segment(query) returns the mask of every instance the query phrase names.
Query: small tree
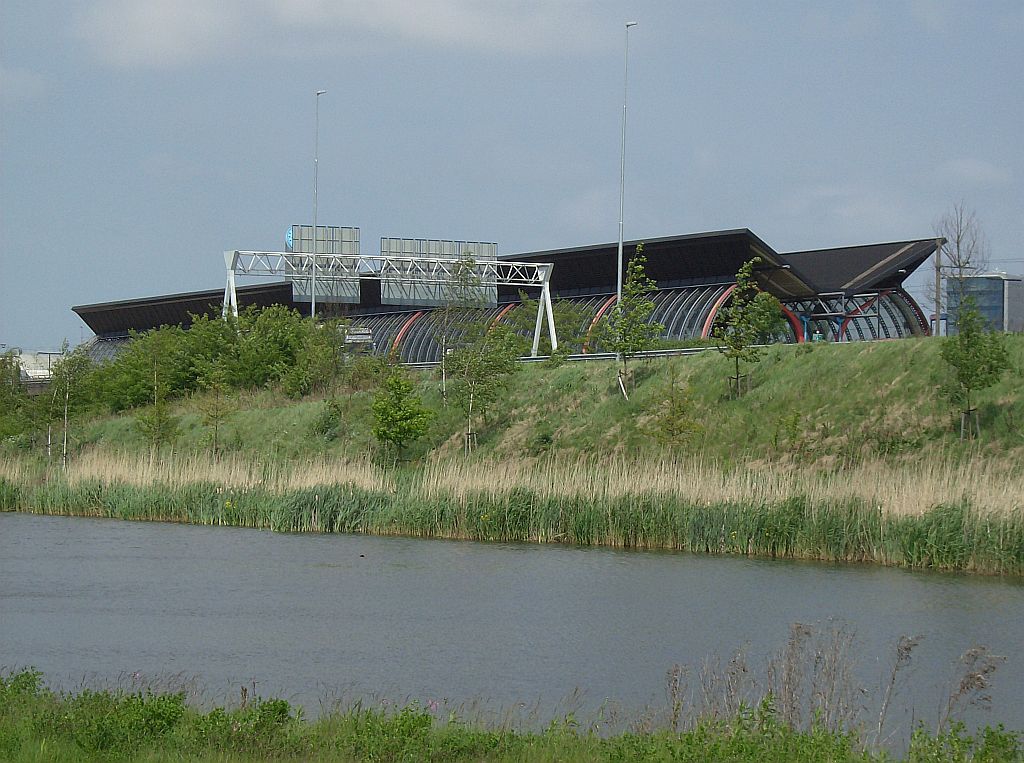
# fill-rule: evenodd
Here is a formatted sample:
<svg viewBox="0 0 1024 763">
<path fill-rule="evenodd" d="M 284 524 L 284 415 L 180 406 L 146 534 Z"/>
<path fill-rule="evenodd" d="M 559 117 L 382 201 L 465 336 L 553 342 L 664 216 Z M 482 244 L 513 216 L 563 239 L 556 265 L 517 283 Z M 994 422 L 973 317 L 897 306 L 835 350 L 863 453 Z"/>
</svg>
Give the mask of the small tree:
<svg viewBox="0 0 1024 763">
<path fill-rule="evenodd" d="M 670 376 L 667 394 L 660 401 L 653 420 L 652 435 L 663 444 L 676 447 L 686 444 L 703 433 L 704 428 L 695 416 L 695 407 L 688 384 L 679 382 L 675 363 L 670 366 Z"/>
<path fill-rule="evenodd" d="M 953 378 L 943 385 L 943 391 L 952 404 L 961 412 L 960 439 L 980 435 L 980 425 L 974 403 L 974 394 L 996 383 L 1009 366 L 1009 356 L 1002 335 L 985 329 L 984 319 L 978 310 L 972 297 L 967 297 L 960 306 L 957 334 L 942 340 L 941 357 L 952 368 Z"/>
<path fill-rule="evenodd" d="M 756 264 L 761 261 L 761 257 L 754 257 L 742 265 L 736 276 L 736 284 L 729 301 L 720 311 L 712 333 L 719 351 L 734 363 L 734 374 L 731 378 L 734 396 L 738 398 L 741 394 L 743 377 L 740 372 L 740 362 L 756 363 L 760 358 L 759 342 L 767 340 L 773 332 L 777 330 L 782 320 L 781 305 L 775 297 L 759 288 L 753 276 L 753 270 Z"/>
<path fill-rule="evenodd" d="M 643 253 L 643 243 L 639 243 L 627 266 L 621 302 L 617 303 L 602 321 L 598 331 L 599 344 L 606 350 L 618 354 L 622 364 L 619 374 L 619 384 L 624 396 L 628 397 L 625 383 L 628 378 L 628 361 L 638 353 L 652 348 L 665 326 L 649 321 L 656 305 L 647 295 L 657 287 L 655 281 L 646 275 L 646 259 Z"/>
<path fill-rule="evenodd" d="M 21 368 L 18 356 L 12 350 L 0 354 L 0 440 L 26 431 L 31 407 L 30 400 L 21 382 Z"/>
<path fill-rule="evenodd" d="M 400 367 L 394 367 L 374 396 L 372 404 L 373 419 L 372 434 L 383 444 L 394 448 L 397 456 L 401 455 L 406 446 L 425 434 L 433 413 L 425 408 L 411 381 Z"/>
<path fill-rule="evenodd" d="M 152 407 L 136 416 L 136 424 L 150 446 L 151 459 L 155 450 L 163 445 L 173 443 L 178 436 L 179 424 L 177 417 L 171 414 L 166 398 L 176 387 L 174 383 L 168 380 L 168 368 L 172 363 L 171 358 L 181 352 L 180 331 L 167 331 L 165 327 L 146 336 L 148 362 L 151 368 L 151 381 Z"/>
<path fill-rule="evenodd" d="M 160 399 L 147 409 L 136 415 L 136 424 L 151 450 L 150 455 L 152 460 L 153 452 L 163 445 L 171 444 L 177 439 L 179 432 L 179 419 L 171 413 L 167 403 L 164 399 Z"/>
<path fill-rule="evenodd" d="M 476 261 L 465 251 L 454 266 L 451 280 L 445 287 L 446 303 L 438 312 L 438 332 L 436 337 L 441 349 L 441 393 L 446 406 L 450 397 L 466 417 L 465 447 L 467 454 L 474 448 L 476 436 L 475 421 L 478 416 L 485 416 L 490 406 L 500 393 L 506 377 L 517 370 L 516 360 L 519 354 L 519 338 L 509 326 L 495 323 L 487 309 L 487 297 L 476 270 Z"/>
<path fill-rule="evenodd" d="M 473 324 L 472 314 L 483 306 L 480 289 L 480 280 L 476 273 L 476 263 L 470 252 L 464 251 L 452 270 L 452 280 L 443 286 L 444 303 L 436 312 L 435 324 L 436 328 L 435 339 L 440 349 L 441 392 L 443 404 L 447 407 L 448 397 L 448 356 L 459 345 L 461 337 L 467 331 L 467 324 Z"/>
<path fill-rule="evenodd" d="M 231 394 L 231 389 L 227 382 L 228 376 L 226 365 L 221 359 L 202 366 L 199 372 L 199 386 L 206 392 L 206 396 L 200 399 L 198 406 L 204 426 L 211 428 L 213 452 L 215 456 L 219 453 L 220 430 L 235 406 Z"/>
<path fill-rule="evenodd" d="M 956 203 L 933 224 L 935 235 L 945 240 L 936 253 L 940 269 L 939 284 L 944 276 L 958 298 L 958 302 L 962 300 L 965 281 L 967 277 L 980 273 L 988 268 L 989 252 L 988 242 L 977 214 L 962 201 Z M 935 284 L 928 283 L 928 293 L 935 300 Z M 942 294 L 935 304 L 941 305 Z"/>
<path fill-rule="evenodd" d="M 51 382 L 52 395 L 49 421 L 53 420 L 58 411 L 62 411 L 62 466 L 66 471 L 68 454 L 68 438 L 70 414 L 74 407 L 72 397 L 78 393 L 79 387 L 92 365 L 88 355 L 80 348 L 70 353 L 66 339 L 62 347 L 62 355 L 53 370 Z M 47 449 L 49 454 L 49 436 Z"/>
<path fill-rule="evenodd" d="M 451 393 L 454 401 L 466 417 L 465 447 L 467 454 L 473 450 L 476 440 L 475 417 L 485 417 L 491 406 L 498 398 L 508 378 L 518 370 L 517 360 L 519 344 L 517 335 L 508 327 L 503 325 L 490 326 L 490 320 L 480 320 L 464 326 L 460 346 L 452 351 L 448 358 L 448 370 L 451 380 Z"/>
</svg>

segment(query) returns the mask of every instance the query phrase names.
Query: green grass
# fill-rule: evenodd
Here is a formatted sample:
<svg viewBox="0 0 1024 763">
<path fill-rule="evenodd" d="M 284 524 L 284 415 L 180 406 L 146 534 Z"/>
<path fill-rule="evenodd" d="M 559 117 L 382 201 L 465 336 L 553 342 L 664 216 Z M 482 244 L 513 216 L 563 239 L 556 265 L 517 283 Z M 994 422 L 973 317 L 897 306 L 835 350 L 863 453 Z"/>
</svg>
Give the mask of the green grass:
<svg viewBox="0 0 1024 763">
<path fill-rule="evenodd" d="M 313 722 L 284 700 L 253 698 L 237 707 L 204 709 L 189 706 L 183 693 L 167 693 L 81 690 L 77 695 L 48 690 L 39 673 L 29 670 L 0 676 L 0 759 L 14 761 L 140 760 L 145 761 L 215 760 L 428 761 L 727 761 L 758 763 L 769 761 L 843 762 L 895 760 L 888 754 L 868 748 L 856 731 L 829 730 L 815 724 L 797 731 L 781 721 L 768 697 L 756 709 L 742 708 L 734 718 L 696 718 L 684 732 L 666 730 L 599 735 L 594 728 L 581 728 L 573 716 L 555 720 L 542 732 L 477 726 L 452 717 L 437 718 L 432 709 L 414 704 L 395 710 L 355 707 L 329 712 Z M 973 737 L 956 725 L 938 736 L 919 729 L 912 738 L 906 761 L 1021 761 L 1020 734 L 987 728 Z"/>
<path fill-rule="evenodd" d="M 766 349 L 761 363 L 751 367 L 752 390 L 739 400 L 730 399 L 727 387 L 728 361 L 713 350 L 698 355 L 633 363 L 637 386 L 628 402 L 619 394 L 612 363 L 524 364 L 479 432 L 481 454 L 503 457 L 560 453 L 697 453 L 727 463 L 780 459 L 802 463 L 843 464 L 876 457 L 910 460 L 968 454 L 1024 462 L 1024 336 L 1007 336 L 1013 367 L 996 386 L 980 394 L 981 442 L 959 443 L 954 410 L 937 392 L 945 377 L 937 340 L 929 338 L 884 342 L 777 346 Z M 341 425 L 329 438 L 313 434 L 313 424 L 325 405 L 319 400 L 292 401 L 270 390 L 242 394 L 220 438 L 224 450 L 280 458 L 300 458 L 318 454 L 362 454 L 376 450 L 371 433 L 370 392 L 339 393 L 343 414 Z M 442 405 L 436 371 L 419 373 L 420 394 L 437 414 L 427 437 L 413 446 L 405 456 L 412 460 L 456 454 L 461 447 L 459 413 Z M 702 433 L 689 442 L 668 446 L 658 441 L 656 421 L 673 375 L 690 390 L 692 417 Z M 73 429 L 76 446 L 123 450 L 146 448 L 131 415 L 98 418 Z M 175 404 L 181 419 L 180 451 L 209 448 L 210 429 L 203 426 L 194 401 L 186 400 Z"/>
</svg>

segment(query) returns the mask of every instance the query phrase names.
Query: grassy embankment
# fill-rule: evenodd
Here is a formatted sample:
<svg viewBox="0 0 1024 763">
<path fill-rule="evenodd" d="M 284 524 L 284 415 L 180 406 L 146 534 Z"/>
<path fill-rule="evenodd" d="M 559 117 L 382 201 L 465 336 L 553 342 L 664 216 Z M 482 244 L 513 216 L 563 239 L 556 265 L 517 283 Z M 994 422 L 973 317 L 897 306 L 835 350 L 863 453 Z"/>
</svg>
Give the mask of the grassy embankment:
<svg viewBox="0 0 1024 763">
<path fill-rule="evenodd" d="M 487 727 L 436 717 L 438 709 L 414 704 L 399 710 L 357 707 L 332 711 L 309 723 L 285 701 L 253 699 L 233 708 L 198 709 L 187 704 L 185 693 L 165 693 L 83 690 L 76 694 L 58 694 L 46 688 L 37 672 L 0 675 L 0 759 L 16 761 L 142 760 L 147 761 L 195 760 L 450 761 L 591 761 L 658 760 L 691 761 L 726 760 L 738 763 L 783 760 L 838 763 L 849 761 L 893 761 L 893 757 L 865 745 L 862 733 L 834 728 L 821 721 L 794 728 L 769 700 L 726 717 L 707 716 L 682 724 L 683 730 L 641 730 L 603 736 L 599 725 L 583 729 L 572 716 L 553 722 L 543 731 Z M 1022 760 L 1019 734 L 989 728 L 972 737 L 955 724 L 937 735 L 919 729 L 912 738 L 906 761 L 958 762 L 973 760 L 998 763 Z"/>
<path fill-rule="evenodd" d="M 937 390 L 947 376 L 936 339 L 868 343 L 783 346 L 766 349 L 763 361 L 752 369 L 753 389 L 740 400 L 728 400 L 726 380 L 731 371 L 728 361 L 713 351 L 694 356 L 635 363 L 637 387 L 628 403 L 620 397 L 611 363 L 573 363 L 554 368 L 524 365 L 480 431 L 480 453 L 506 459 L 548 454 L 659 457 L 696 454 L 719 463 L 740 464 L 765 460 L 832 466 L 879 458 L 904 460 L 908 463 L 979 456 L 1015 463 L 1024 462 L 1024 335 L 1007 338 L 1013 369 L 994 387 L 981 394 L 982 442 L 965 448 L 958 441 L 954 411 Z M 271 391 L 242 395 L 221 439 L 228 450 L 284 459 L 324 454 L 358 456 L 373 450 L 369 392 L 339 393 L 344 414 L 327 438 L 311 433 L 324 408 L 321 400 L 290 401 Z M 428 405 L 438 413 L 429 434 L 406 454 L 411 460 L 459 455 L 462 422 L 455 410 L 442 408 L 436 371 L 421 374 L 421 390 Z M 692 420 L 703 431 L 688 443 L 673 447 L 658 441 L 656 422 L 674 372 L 678 384 L 688 385 Z M 146 448 L 131 415 L 96 418 L 74 433 L 81 446 L 137 452 Z M 193 400 L 177 406 L 183 428 L 177 450 L 208 449 L 210 435 Z"/>
<path fill-rule="evenodd" d="M 228 452 L 216 460 L 201 451 L 208 438 L 193 400 L 179 404 L 183 432 L 175 454 L 146 455 L 130 416 L 102 418 L 85 424 L 78 453 L 66 477 L 20 456 L 0 463 L 0 509 L 251 526 L 287 531 L 362 532 L 511 541 L 548 541 L 829 560 L 870 561 L 896 565 L 1024 574 L 1024 397 L 1019 370 L 1024 363 L 1024 337 L 1011 337 L 1014 370 L 985 395 L 981 410 L 983 438 L 979 443 L 958 443 L 950 408 L 936 393 L 943 376 L 937 341 L 922 340 L 866 344 L 771 348 L 754 372 L 754 388 L 741 400 L 726 399 L 727 363 L 717 353 L 651 362 L 637 367 L 637 388 L 628 403 L 617 392 L 612 366 L 603 363 L 523 368 L 481 435 L 479 453 L 469 462 L 461 457 L 458 413 L 440 406 L 434 377 L 422 376 L 423 395 L 440 413 L 409 464 L 392 471 L 375 466 L 370 435 L 369 393 L 344 394 L 341 419 L 323 424 L 324 401 L 285 402 L 268 391 L 241 399 L 226 425 Z M 688 419 L 699 432 L 684 443 L 664 443 L 659 426 L 671 380 L 688 385 Z"/>
</svg>

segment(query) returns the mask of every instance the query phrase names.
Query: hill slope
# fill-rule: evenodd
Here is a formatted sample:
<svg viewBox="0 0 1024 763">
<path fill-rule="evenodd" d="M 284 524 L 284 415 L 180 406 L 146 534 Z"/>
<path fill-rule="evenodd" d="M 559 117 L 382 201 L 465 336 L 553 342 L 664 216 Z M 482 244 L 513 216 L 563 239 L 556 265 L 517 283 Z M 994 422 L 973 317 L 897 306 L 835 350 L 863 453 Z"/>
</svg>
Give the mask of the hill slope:
<svg viewBox="0 0 1024 763">
<path fill-rule="evenodd" d="M 1017 463 L 1024 461 L 1024 336 L 1007 337 L 1012 366 L 998 384 L 980 395 L 981 442 L 964 444 L 958 441 L 958 415 L 938 391 L 947 374 L 935 338 L 866 343 L 777 346 L 766 349 L 761 362 L 750 368 L 751 388 L 740 400 L 731 399 L 728 388 L 729 363 L 716 352 L 632 363 L 635 387 L 628 402 L 619 394 L 614 367 L 610 362 L 572 362 L 554 368 L 544 364 L 526 364 L 510 380 L 479 434 L 479 453 L 501 458 L 560 454 L 657 456 L 689 452 L 727 463 L 775 460 L 831 465 L 881 457 L 914 460 L 967 453 Z M 266 391 L 238 396 L 219 438 L 225 450 L 296 459 L 317 454 L 361 454 L 373 450 L 371 392 L 339 392 L 332 414 L 324 400 L 291 401 L 278 394 Z M 436 414 L 428 436 L 409 449 L 410 459 L 442 457 L 460 452 L 463 423 L 459 412 L 442 404 L 436 371 L 416 372 L 420 393 Z M 146 448 L 132 415 L 98 418 L 78 427 L 75 436 L 82 446 L 121 451 Z M 211 428 L 203 426 L 199 400 L 185 400 L 175 406 L 182 425 L 177 450 L 208 449 Z"/>
</svg>

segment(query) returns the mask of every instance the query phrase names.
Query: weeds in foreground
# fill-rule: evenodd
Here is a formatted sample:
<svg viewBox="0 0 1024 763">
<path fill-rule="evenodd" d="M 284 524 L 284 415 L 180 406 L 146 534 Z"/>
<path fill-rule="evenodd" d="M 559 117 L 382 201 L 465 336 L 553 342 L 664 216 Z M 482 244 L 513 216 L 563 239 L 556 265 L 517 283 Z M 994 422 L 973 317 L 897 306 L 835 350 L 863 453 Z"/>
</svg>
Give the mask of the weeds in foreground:
<svg viewBox="0 0 1024 763">
<path fill-rule="evenodd" d="M 0 673 L 0 758 L 14 761 L 147 759 L 400 761 L 651 760 L 809 761 L 892 761 L 878 740 L 900 671 L 909 663 L 915 639 L 900 639 L 889 687 L 884 692 L 874 741 L 869 744 L 866 708 L 858 699 L 864 693 L 853 683 L 853 635 L 842 626 L 812 627 L 795 623 L 785 647 L 768 662 L 763 678 L 750 669 L 741 651 L 724 664 L 709 661 L 700 672 L 699 689 L 689 689 L 689 669 L 674 665 L 667 675 L 667 707 L 634 721 L 629 730 L 610 730 L 602 716 L 589 725 L 570 712 L 535 730 L 467 721 L 435 703 L 371 707 L 359 703 L 330 710 L 313 722 L 284 700 L 250 696 L 245 689 L 237 707 L 204 709 L 188 704 L 186 691 L 155 692 L 149 688 L 89 690 L 61 694 L 48 688 L 36 670 Z M 930 732 L 920 723 L 904 741 L 907 761 L 1022 761 L 1022 735 L 996 726 L 971 735 L 956 714 L 982 697 L 1000 660 L 981 647 L 966 651 L 939 730 Z"/>
</svg>

